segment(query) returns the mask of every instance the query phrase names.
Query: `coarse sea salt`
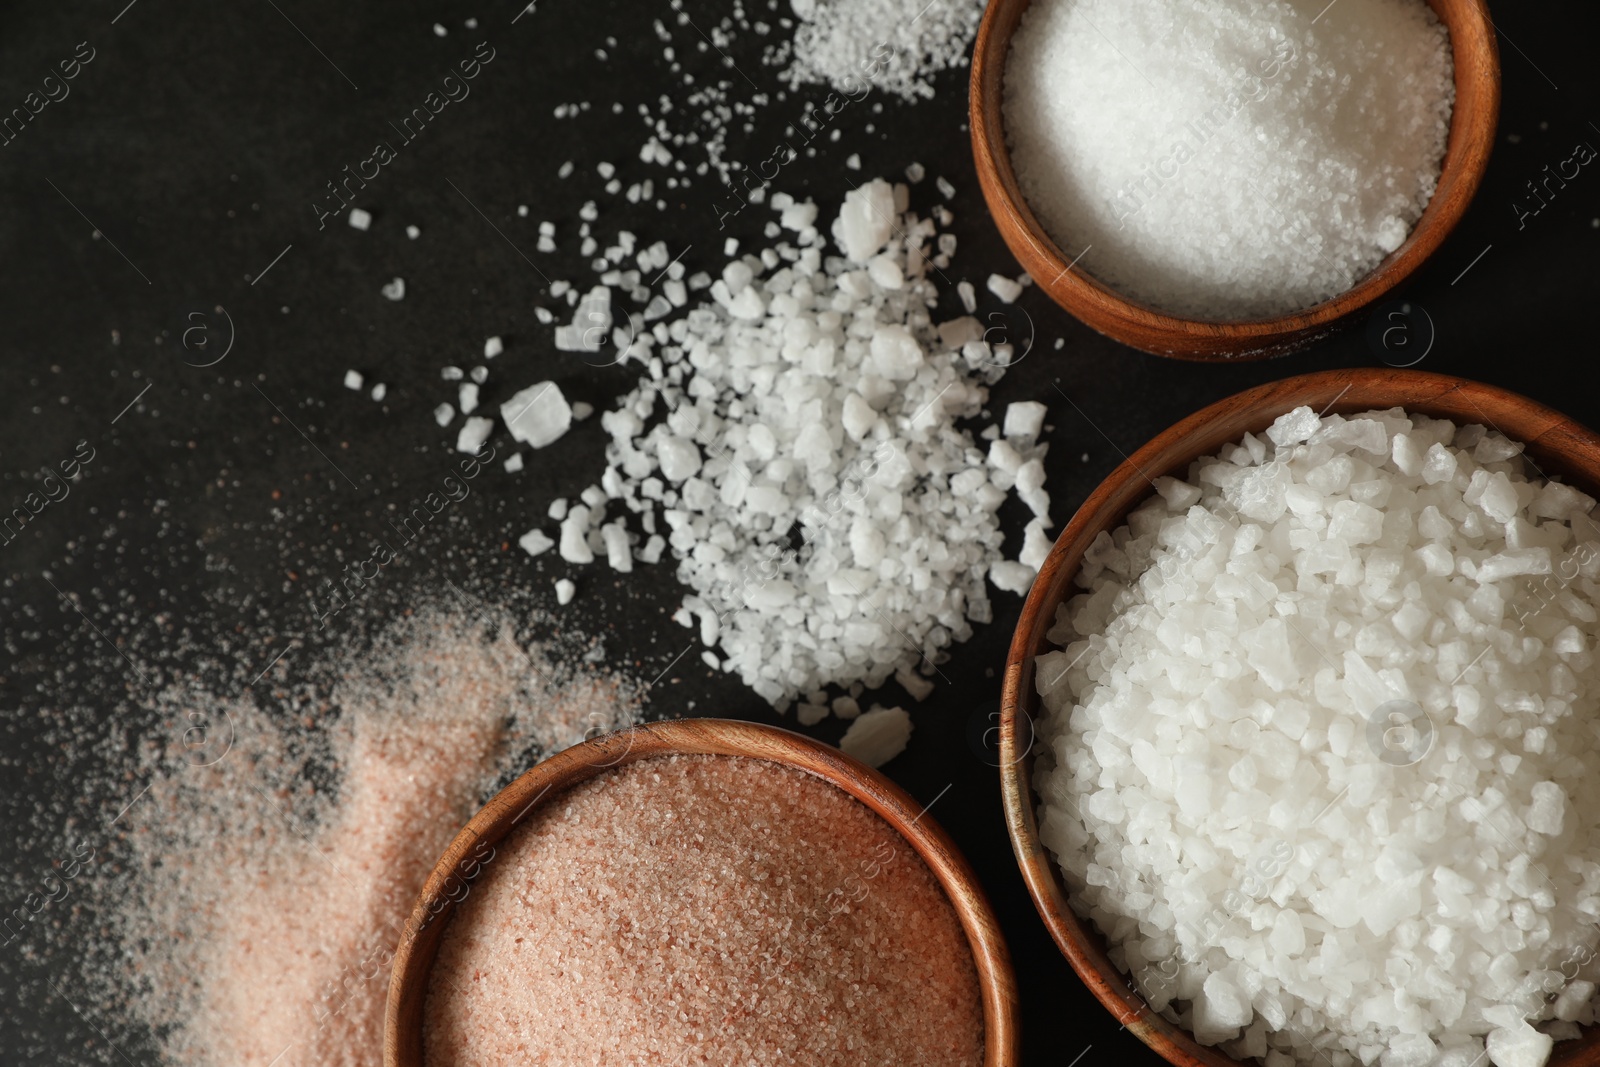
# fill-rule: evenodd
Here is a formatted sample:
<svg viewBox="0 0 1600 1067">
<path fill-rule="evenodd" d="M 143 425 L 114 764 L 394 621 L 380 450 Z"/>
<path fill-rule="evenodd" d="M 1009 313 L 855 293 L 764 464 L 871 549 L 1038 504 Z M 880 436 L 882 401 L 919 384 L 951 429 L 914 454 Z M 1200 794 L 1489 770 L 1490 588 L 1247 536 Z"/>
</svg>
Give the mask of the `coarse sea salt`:
<svg viewBox="0 0 1600 1067">
<path fill-rule="evenodd" d="M 619 313 L 612 337 L 620 362 L 638 361 L 648 373 L 601 421 L 611 438 L 605 471 L 591 501 L 562 519 L 559 550 L 568 562 L 587 563 L 603 552 L 615 569 L 670 549 L 692 594 L 685 602 L 707 644 L 721 647 L 719 663 L 780 708 L 831 685 L 878 687 L 897 674 L 913 699 L 924 698 L 947 648 L 993 617 L 984 578 L 1012 591 L 1026 591 L 1037 566 L 1002 561 L 997 509 L 1013 487 L 1045 527 L 1050 524 L 1042 461 L 1047 449 L 1028 432 L 1043 409 L 1020 408 L 999 463 L 958 422 L 978 416 L 1007 361 L 983 341 L 984 326 L 972 316 L 935 324 L 929 311 L 938 302 L 927 253 L 937 226 L 909 209 L 909 187 L 874 179 L 847 194 L 830 231 L 841 255 L 829 254 L 815 206 L 778 192 L 771 202 L 793 239 L 728 261 L 709 286 L 710 300 L 648 330 L 633 312 Z M 626 524 L 605 519 L 612 500 L 632 516 Z"/>
<path fill-rule="evenodd" d="M 1046 712 L 1036 726 L 1041 836 L 1067 875 L 1073 907 L 1109 936 L 1111 955 L 1156 1010 L 1235 1056 L 1336 1067 L 1469 1067 L 1485 1054 L 1498 1067 L 1542 1067 L 1555 1041 L 1594 1021 L 1600 899 L 1600 752 L 1591 714 L 1600 686 L 1593 646 L 1600 635 L 1600 532 L 1589 496 L 1530 474 L 1518 444 L 1495 432 L 1394 409 L 1325 419 L 1304 407 L 1190 467 L 1186 479 L 1156 478 L 1154 495 L 1086 550 L 1075 596 L 1060 607 L 1036 676 Z"/>
<path fill-rule="evenodd" d="M 1343 0 L 1333 5 L 1267 0 L 1205 0 L 1179 5 L 1153 0 L 1045 0 L 1026 9 L 1007 61 L 1003 102 L 1005 125 L 1019 184 L 1032 209 L 1068 256 L 1083 255 L 1080 268 L 1127 294 L 1175 314 L 1217 318 L 1262 317 L 1296 311 L 1344 292 L 1401 245 L 1432 197 L 1440 173 L 1454 96 L 1453 69 L 1447 32 L 1423 0 Z"/>
</svg>

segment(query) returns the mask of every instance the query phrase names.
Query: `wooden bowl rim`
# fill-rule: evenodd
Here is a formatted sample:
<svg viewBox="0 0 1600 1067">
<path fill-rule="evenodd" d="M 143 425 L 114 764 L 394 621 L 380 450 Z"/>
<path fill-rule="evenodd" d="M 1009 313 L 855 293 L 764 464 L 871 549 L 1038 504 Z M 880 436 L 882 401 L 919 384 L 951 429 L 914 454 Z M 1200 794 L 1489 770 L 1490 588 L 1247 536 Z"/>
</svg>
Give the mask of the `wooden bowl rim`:
<svg viewBox="0 0 1600 1067">
<path fill-rule="evenodd" d="M 1176 1067 L 1238 1067 L 1243 1062 L 1195 1041 L 1191 1034 L 1152 1011 L 1108 958 L 1104 936 L 1072 911 L 1059 866 L 1039 838 L 1032 775 L 1033 718 L 1040 704 L 1032 672 L 1037 653 L 1050 645 L 1045 636 L 1060 602 L 1080 591 L 1073 584 L 1084 551 L 1097 532 L 1115 528 L 1154 489 L 1138 486 L 1163 475 L 1184 471 L 1192 460 L 1213 453 L 1247 429 L 1257 433 L 1281 414 L 1305 403 L 1338 414 L 1392 407 L 1486 425 L 1524 443 L 1530 456 L 1547 472 L 1600 496 L 1600 434 L 1558 411 L 1506 389 L 1457 377 L 1406 369 L 1356 368 L 1309 373 L 1263 384 L 1210 404 L 1157 435 L 1118 465 L 1085 500 L 1058 537 L 1028 595 L 1009 650 L 1001 697 L 1000 750 L 1001 788 L 1008 832 L 1027 889 L 1050 935 L 1082 981 L 1116 1020 Z M 1582 1040 L 1558 1043 L 1549 1067 L 1585 1067 L 1593 1057 L 1580 1060 L 1598 1031 L 1589 1031 Z M 1249 418 L 1231 422 L 1225 416 L 1248 412 Z M 1446 412 L 1476 411 L 1480 419 Z"/>
<path fill-rule="evenodd" d="M 394 955 L 385 1022 L 384 1067 L 422 1067 L 423 1012 L 432 964 L 456 904 L 465 899 L 488 859 L 465 878 L 460 873 L 482 843 L 493 848 L 530 812 L 578 785 L 621 765 L 674 755 L 716 755 L 760 759 L 798 769 L 826 781 L 872 810 L 913 848 L 933 874 L 960 921 L 967 938 L 981 990 L 985 1034 L 984 1067 L 1013 1067 L 1019 1058 L 1020 1037 L 1015 976 L 999 923 L 972 867 L 950 837 L 910 794 L 879 772 L 831 746 L 789 730 L 740 720 L 692 718 L 643 724 L 576 744 L 539 762 L 494 796 L 460 831 L 434 867 L 404 927 Z"/>
<path fill-rule="evenodd" d="M 969 84 L 969 122 L 975 165 L 987 205 L 1006 244 L 1058 305 L 1113 338 L 1156 355 L 1200 361 L 1242 361 L 1281 354 L 1321 336 L 1402 284 L 1432 256 L 1459 223 L 1482 183 L 1496 138 L 1501 96 L 1501 73 L 1497 32 L 1484 0 L 1425 0 L 1448 28 L 1452 50 L 1455 99 L 1439 180 L 1432 197 L 1403 244 L 1351 288 L 1311 307 L 1278 316 L 1244 320 L 1189 318 L 1164 312 L 1124 295 L 1073 264 L 1038 221 L 1019 186 L 1004 133 L 1003 84 L 1011 37 L 1032 0 L 990 0 L 981 19 L 973 54 Z M 1194 344 L 1194 349 L 1157 350 L 1128 336 L 1132 331 L 1163 338 L 1175 346 Z M 1014 11 L 1016 16 L 1004 36 L 996 27 Z M 1034 270 L 1035 264 L 1046 266 L 1052 282 Z M 1110 321 L 1123 328 L 1114 331 L 1103 327 Z"/>
</svg>

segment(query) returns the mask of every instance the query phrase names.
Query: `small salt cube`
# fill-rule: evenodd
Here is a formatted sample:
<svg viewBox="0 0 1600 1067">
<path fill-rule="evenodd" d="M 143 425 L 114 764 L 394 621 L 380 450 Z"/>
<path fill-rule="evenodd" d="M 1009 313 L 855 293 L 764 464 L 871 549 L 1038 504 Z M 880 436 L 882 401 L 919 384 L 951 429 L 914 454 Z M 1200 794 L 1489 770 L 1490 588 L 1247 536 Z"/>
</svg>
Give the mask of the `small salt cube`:
<svg viewBox="0 0 1600 1067">
<path fill-rule="evenodd" d="M 405 232 L 409 239 L 414 240 L 420 237 L 421 233 L 420 228 L 414 225 L 406 225 Z"/>
<path fill-rule="evenodd" d="M 477 408 L 479 400 L 479 386 L 471 382 L 465 382 L 459 387 L 458 396 L 458 407 L 463 414 L 470 414 Z"/>
<path fill-rule="evenodd" d="M 348 217 L 348 225 L 360 231 L 367 231 L 371 225 L 372 215 L 367 211 L 360 208 L 351 208 Z"/>
<path fill-rule="evenodd" d="M 397 276 L 390 282 L 381 287 L 381 294 L 390 301 L 398 302 L 404 298 L 406 291 L 404 279 Z"/>
<path fill-rule="evenodd" d="M 371 387 L 370 395 L 372 400 L 381 402 L 385 399 L 387 392 L 387 388 L 386 384 L 380 382 Z"/>
<path fill-rule="evenodd" d="M 564 435 L 571 425 L 571 410 L 559 387 L 554 382 L 539 382 L 522 390 L 501 405 L 500 412 L 513 438 L 536 448 L 545 447 Z"/>
<path fill-rule="evenodd" d="M 483 354 L 486 359 L 493 359 L 502 353 L 504 349 L 502 339 L 497 335 L 488 338 L 484 343 Z"/>
<path fill-rule="evenodd" d="M 441 403 L 434 410 L 433 414 L 438 425 L 442 427 L 447 426 L 453 419 L 455 412 L 453 406 L 448 403 Z"/>
<path fill-rule="evenodd" d="M 355 391 L 362 390 L 364 381 L 363 375 L 353 369 L 347 371 L 342 382 L 346 388 Z"/>
<path fill-rule="evenodd" d="M 1013 402 L 1007 406 L 1004 421 L 1004 433 L 1007 438 L 1018 437 L 1031 445 L 1037 438 L 1042 429 L 1047 410 L 1046 404 L 1035 401 Z"/>
<path fill-rule="evenodd" d="M 503 468 L 506 473 L 516 473 L 521 471 L 524 466 L 524 461 L 522 453 L 518 452 L 508 457 L 503 463 Z"/>
<path fill-rule="evenodd" d="M 563 578 L 558 580 L 554 583 L 558 604 L 564 606 L 568 604 L 573 600 L 576 590 L 575 584 L 571 580 Z"/>
</svg>

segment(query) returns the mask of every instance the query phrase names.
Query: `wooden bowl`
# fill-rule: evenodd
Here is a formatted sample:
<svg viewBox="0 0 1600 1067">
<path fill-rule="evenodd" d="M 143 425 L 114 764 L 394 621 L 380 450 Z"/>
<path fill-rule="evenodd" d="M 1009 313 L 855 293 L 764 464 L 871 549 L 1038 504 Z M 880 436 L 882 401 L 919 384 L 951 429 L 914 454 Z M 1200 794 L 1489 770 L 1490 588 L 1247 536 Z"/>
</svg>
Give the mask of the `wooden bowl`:
<svg viewBox="0 0 1600 1067">
<path fill-rule="evenodd" d="M 1166 474 L 1184 476 L 1189 463 L 1241 438 L 1246 431 L 1260 433 L 1282 414 L 1304 404 L 1321 413 L 1347 413 L 1398 406 L 1435 417 L 1485 425 L 1526 444 L 1526 454 L 1546 476 L 1557 476 L 1593 495 L 1600 496 L 1600 435 L 1564 415 L 1524 397 L 1493 386 L 1442 375 L 1399 369 L 1354 369 L 1313 373 L 1259 386 L 1217 402 L 1172 426 L 1129 457 L 1089 495 L 1060 535 L 1031 589 L 1011 645 L 1002 690 L 1000 746 L 1003 799 L 1009 832 L 1023 877 L 1047 929 L 1080 978 L 1117 1020 L 1170 1063 L 1184 1067 L 1236 1067 L 1239 1062 L 1216 1049 L 1198 1044 L 1189 1033 L 1151 1010 L 1107 957 L 1105 939 L 1071 910 L 1059 866 L 1039 839 L 1031 784 L 1033 719 L 1040 702 L 1034 683 L 1035 657 L 1052 647 L 1046 637 L 1060 604 L 1078 590 L 1074 582 L 1082 557 L 1096 535 L 1121 525 L 1131 509 L 1153 492 L 1151 480 Z M 1550 1063 L 1556 1067 L 1591 1067 L 1600 1061 L 1599 1029 L 1579 1040 L 1557 1044 Z"/>
<path fill-rule="evenodd" d="M 424 1010 L 431 970 L 443 933 L 456 905 L 468 896 L 473 881 L 483 873 L 485 850 L 497 846 L 530 811 L 559 797 L 565 790 L 616 767 L 644 759 L 679 754 L 740 756 L 780 763 L 820 777 L 869 807 L 908 842 L 943 887 L 966 933 L 981 987 L 985 1030 L 985 1067 L 1015 1067 L 1019 1054 L 1016 988 L 1009 955 L 993 912 L 971 868 L 949 837 L 911 796 L 880 773 L 828 745 L 788 731 L 747 722 L 715 719 L 686 719 L 645 725 L 586 741 L 542 761 L 494 797 L 457 836 L 433 870 L 404 929 L 394 956 L 385 1027 L 384 1060 L 386 1067 L 423 1067 Z"/>
<path fill-rule="evenodd" d="M 1150 308 L 1099 282 L 1062 252 L 1028 207 L 1015 176 L 1003 128 L 1002 91 L 1011 38 L 1030 0 L 990 0 L 981 22 L 971 65 L 970 126 L 977 173 L 988 206 L 1003 238 L 1023 267 L 1061 307 L 1099 332 L 1125 344 L 1156 355 L 1199 361 L 1260 359 L 1293 351 L 1324 337 L 1407 279 L 1443 242 L 1465 212 L 1482 179 L 1495 138 L 1501 81 L 1496 34 L 1483 0 L 1427 0 L 1451 34 L 1456 94 L 1442 171 L 1434 196 L 1404 243 L 1354 287 L 1323 303 L 1281 317 L 1244 321 L 1184 319 Z"/>
</svg>

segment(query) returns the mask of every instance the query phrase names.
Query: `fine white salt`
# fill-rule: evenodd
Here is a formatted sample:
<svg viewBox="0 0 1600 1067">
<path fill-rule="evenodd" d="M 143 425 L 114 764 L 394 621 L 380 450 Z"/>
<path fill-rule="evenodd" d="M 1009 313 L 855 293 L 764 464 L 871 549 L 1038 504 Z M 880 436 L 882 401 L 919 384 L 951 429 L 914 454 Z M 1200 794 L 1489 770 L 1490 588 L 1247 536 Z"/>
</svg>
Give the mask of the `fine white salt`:
<svg viewBox="0 0 1600 1067">
<path fill-rule="evenodd" d="M 1164 311 L 1205 318 L 1259 318 L 1298 310 L 1346 291 L 1400 245 L 1432 197 L 1443 159 L 1455 90 L 1447 32 L 1423 0 L 1344 0 L 1328 5 L 1268 0 L 1206 0 L 1180 5 L 1102 0 L 1043 0 L 1028 7 L 1016 34 L 1005 74 L 1004 121 L 1019 183 L 1034 213 L 1064 252 L 1097 278 Z"/>
</svg>

